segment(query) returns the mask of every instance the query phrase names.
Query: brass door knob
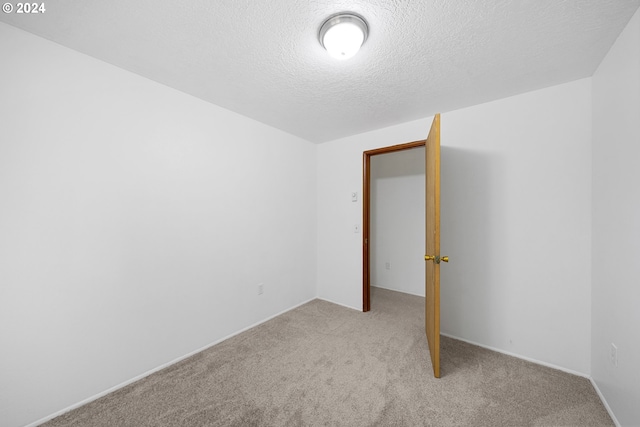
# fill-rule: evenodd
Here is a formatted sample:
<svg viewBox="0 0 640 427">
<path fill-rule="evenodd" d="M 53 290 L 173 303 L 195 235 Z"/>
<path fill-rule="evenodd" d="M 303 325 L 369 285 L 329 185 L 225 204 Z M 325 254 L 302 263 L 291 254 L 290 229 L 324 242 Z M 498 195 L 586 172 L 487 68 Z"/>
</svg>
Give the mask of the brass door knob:
<svg viewBox="0 0 640 427">
<path fill-rule="evenodd" d="M 435 260 L 435 256 L 425 255 L 424 257 L 425 261 L 434 260 Z"/>
<path fill-rule="evenodd" d="M 445 257 L 440 258 L 440 261 L 445 262 L 449 262 L 449 257 L 447 256 L 443 256 Z"/>
</svg>

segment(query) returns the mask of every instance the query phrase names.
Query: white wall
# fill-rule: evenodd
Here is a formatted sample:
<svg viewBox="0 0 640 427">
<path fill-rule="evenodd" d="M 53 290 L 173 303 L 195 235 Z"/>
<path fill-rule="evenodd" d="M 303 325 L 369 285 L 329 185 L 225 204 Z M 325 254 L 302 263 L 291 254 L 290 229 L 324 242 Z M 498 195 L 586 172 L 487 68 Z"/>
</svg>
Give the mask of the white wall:
<svg viewBox="0 0 640 427">
<path fill-rule="evenodd" d="M 640 10 L 633 17 L 593 76 L 593 234 L 592 353 L 592 376 L 621 424 L 625 426 L 640 425 L 640 318 L 640 204 L 640 169 L 637 164 L 640 157 Z M 618 346 L 618 366 L 614 367 L 609 359 L 611 342 Z"/>
<path fill-rule="evenodd" d="M 447 334 L 585 374 L 590 373 L 590 242 L 591 104 L 590 79 L 575 82 L 444 114 L 442 120 L 442 254 L 451 256 L 451 262 L 442 268 L 442 331 Z M 318 283 L 320 297 L 361 309 L 361 236 L 351 233 L 352 224 L 361 222 L 361 205 L 349 203 L 349 192 L 362 187 L 362 151 L 425 138 L 431 122 L 430 118 L 322 144 L 318 148 L 318 196 L 319 210 Z"/>
<path fill-rule="evenodd" d="M 590 372 L 590 319 L 591 171 L 591 102 L 590 79 L 578 81 L 448 113 L 442 118 L 442 253 L 450 255 L 452 261 L 443 268 L 442 301 L 442 331 L 447 334 L 585 374 Z"/>
<path fill-rule="evenodd" d="M 39 420 L 316 296 L 316 145 L 0 23 L 0 313 L 0 425 L 17 426 Z M 264 282 L 264 295 L 257 296 L 257 283 Z"/>
<path fill-rule="evenodd" d="M 425 296 L 425 269 L 423 255 L 425 244 L 425 150 L 423 146 L 413 149 L 371 156 L 371 211 L 370 255 L 371 285 L 379 287 L 421 296 Z"/>
</svg>

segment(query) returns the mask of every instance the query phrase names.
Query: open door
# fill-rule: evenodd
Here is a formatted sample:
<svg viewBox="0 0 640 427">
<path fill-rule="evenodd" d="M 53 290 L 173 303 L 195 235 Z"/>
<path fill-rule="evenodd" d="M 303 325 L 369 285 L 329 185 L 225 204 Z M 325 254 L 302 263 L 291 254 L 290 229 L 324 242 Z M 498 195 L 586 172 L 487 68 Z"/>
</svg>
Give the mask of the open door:
<svg viewBox="0 0 640 427">
<path fill-rule="evenodd" d="M 363 312 L 370 311 L 370 253 L 369 248 L 370 226 L 370 162 L 371 156 L 424 146 L 426 159 L 425 163 L 426 203 L 425 209 L 426 225 L 425 253 L 426 269 L 425 279 L 426 283 L 425 296 L 425 326 L 429 349 L 435 377 L 440 378 L 440 262 L 448 262 L 448 256 L 440 257 L 440 114 L 436 114 L 427 139 L 408 143 L 366 151 L 363 154 Z"/>
<path fill-rule="evenodd" d="M 425 262 L 426 266 L 425 279 L 426 283 L 425 296 L 425 322 L 428 344 L 435 378 L 440 378 L 440 262 L 448 262 L 448 257 L 440 257 L 440 114 L 435 114 L 425 146 L 426 160 L 425 164 L 426 196 L 426 249 Z"/>
</svg>

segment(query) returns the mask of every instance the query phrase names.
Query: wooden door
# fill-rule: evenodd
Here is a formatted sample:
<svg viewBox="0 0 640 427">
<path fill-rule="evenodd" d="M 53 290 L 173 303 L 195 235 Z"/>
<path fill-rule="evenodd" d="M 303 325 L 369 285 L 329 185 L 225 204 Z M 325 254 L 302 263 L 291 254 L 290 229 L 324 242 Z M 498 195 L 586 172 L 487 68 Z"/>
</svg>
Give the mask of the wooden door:
<svg viewBox="0 0 640 427">
<path fill-rule="evenodd" d="M 426 283 L 425 314 L 425 322 L 428 344 L 435 378 L 440 378 L 440 261 L 449 262 L 447 257 L 440 257 L 440 114 L 434 116 L 431 128 L 425 145 L 426 165 L 425 175 L 426 185 L 426 245 L 425 260 L 426 270 L 425 279 Z"/>
</svg>

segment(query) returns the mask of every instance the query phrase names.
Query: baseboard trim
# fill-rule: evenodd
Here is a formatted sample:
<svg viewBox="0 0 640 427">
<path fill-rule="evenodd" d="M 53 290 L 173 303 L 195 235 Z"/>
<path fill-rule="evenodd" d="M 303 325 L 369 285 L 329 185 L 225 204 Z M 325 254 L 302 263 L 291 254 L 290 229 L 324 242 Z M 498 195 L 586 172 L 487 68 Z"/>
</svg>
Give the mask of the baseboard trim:
<svg viewBox="0 0 640 427">
<path fill-rule="evenodd" d="M 344 304 L 336 302 L 326 298 L 318 297 L 316 299 L 331 303 L 337 305 L 354 310 L 362 312 L 362 309 L 361 307 L 359 308 L 354 307 Z"/>
<path fill-rule="evenodd" d="M 595 381 L 592 377 L 589 377 L 590 381 L 596 392 L 600 398 L 608 413 L 616 426 L 617 427 L 622 427 L 621 423 L 618 421 L 613 412 L 606 399 Z"/>
<path fill-rule="evenodd" d="M 616 427 L 622 427 L 600 389 L 595 381 L 590 375 L 552 364 L 534 359 L 493 347 L 482 344 L 455 336 L 450 334 L 441 333 L 441 335 L 477 346 L 520 359 L 533 363 L 544 366 L 588 379 L 592 385 Z"/>
<path fill-rule="evenodd" d="M 423 298 L 425 298 L 425 295 L 416 293 L 408 292 L 408 291 L 391 288 L 386 287 L 378 285 L 373 285 L 372 283 L 371 287 L 374 287 L 387 290 L 403 293 L 410 295 L 417 296 Z"/>
<path fill-rule="evenodd" d="M 535 359 L 501 349 L 489 346 L 469 340 L 452 335 L 443 333 L 441 331 L 441 335 L 487 349 L 526 361 L 558 370 L 574 375 L 585 378 L 590 379 L 590 375 L 546 362 Z"/>
<path fill-rule="evenodd" d="M 324 298 L 314 297 L 275 314 L 213 342 L 141 374 L 108 389 L 36 421 L 26 425 L 25 427 L 36 427 L 57 417 L 105 396 L 185 359 L 216 345 L 285 313 L 295 309 L 316 299 L 317 299 L 358 311 L 362 310 L 345 304 L 343 304 Z M 616 427 L 622 427 L 594 379 L 589 375 L 566 368 L 517 354 L 462 338 L 449 334 L 441 333 L 441 335 L 510 356 L 555 369 L 588 379 L 591 383 L 613 421 Z"/>
<path fill-rule="evenodd" d="M 80 407 L 98 399 L 129 385 L 161 370 L 218 344 L 283 314 L 295 309 L 316 299 L 315 297 L 302 302 L 253 324 L 193 351 L 134 377 L 128 380 L 90 397 L 45 417 L 32 423 L 26 425 L 25 427 L 36 427 L 57 417 Z"/>
</svg>

